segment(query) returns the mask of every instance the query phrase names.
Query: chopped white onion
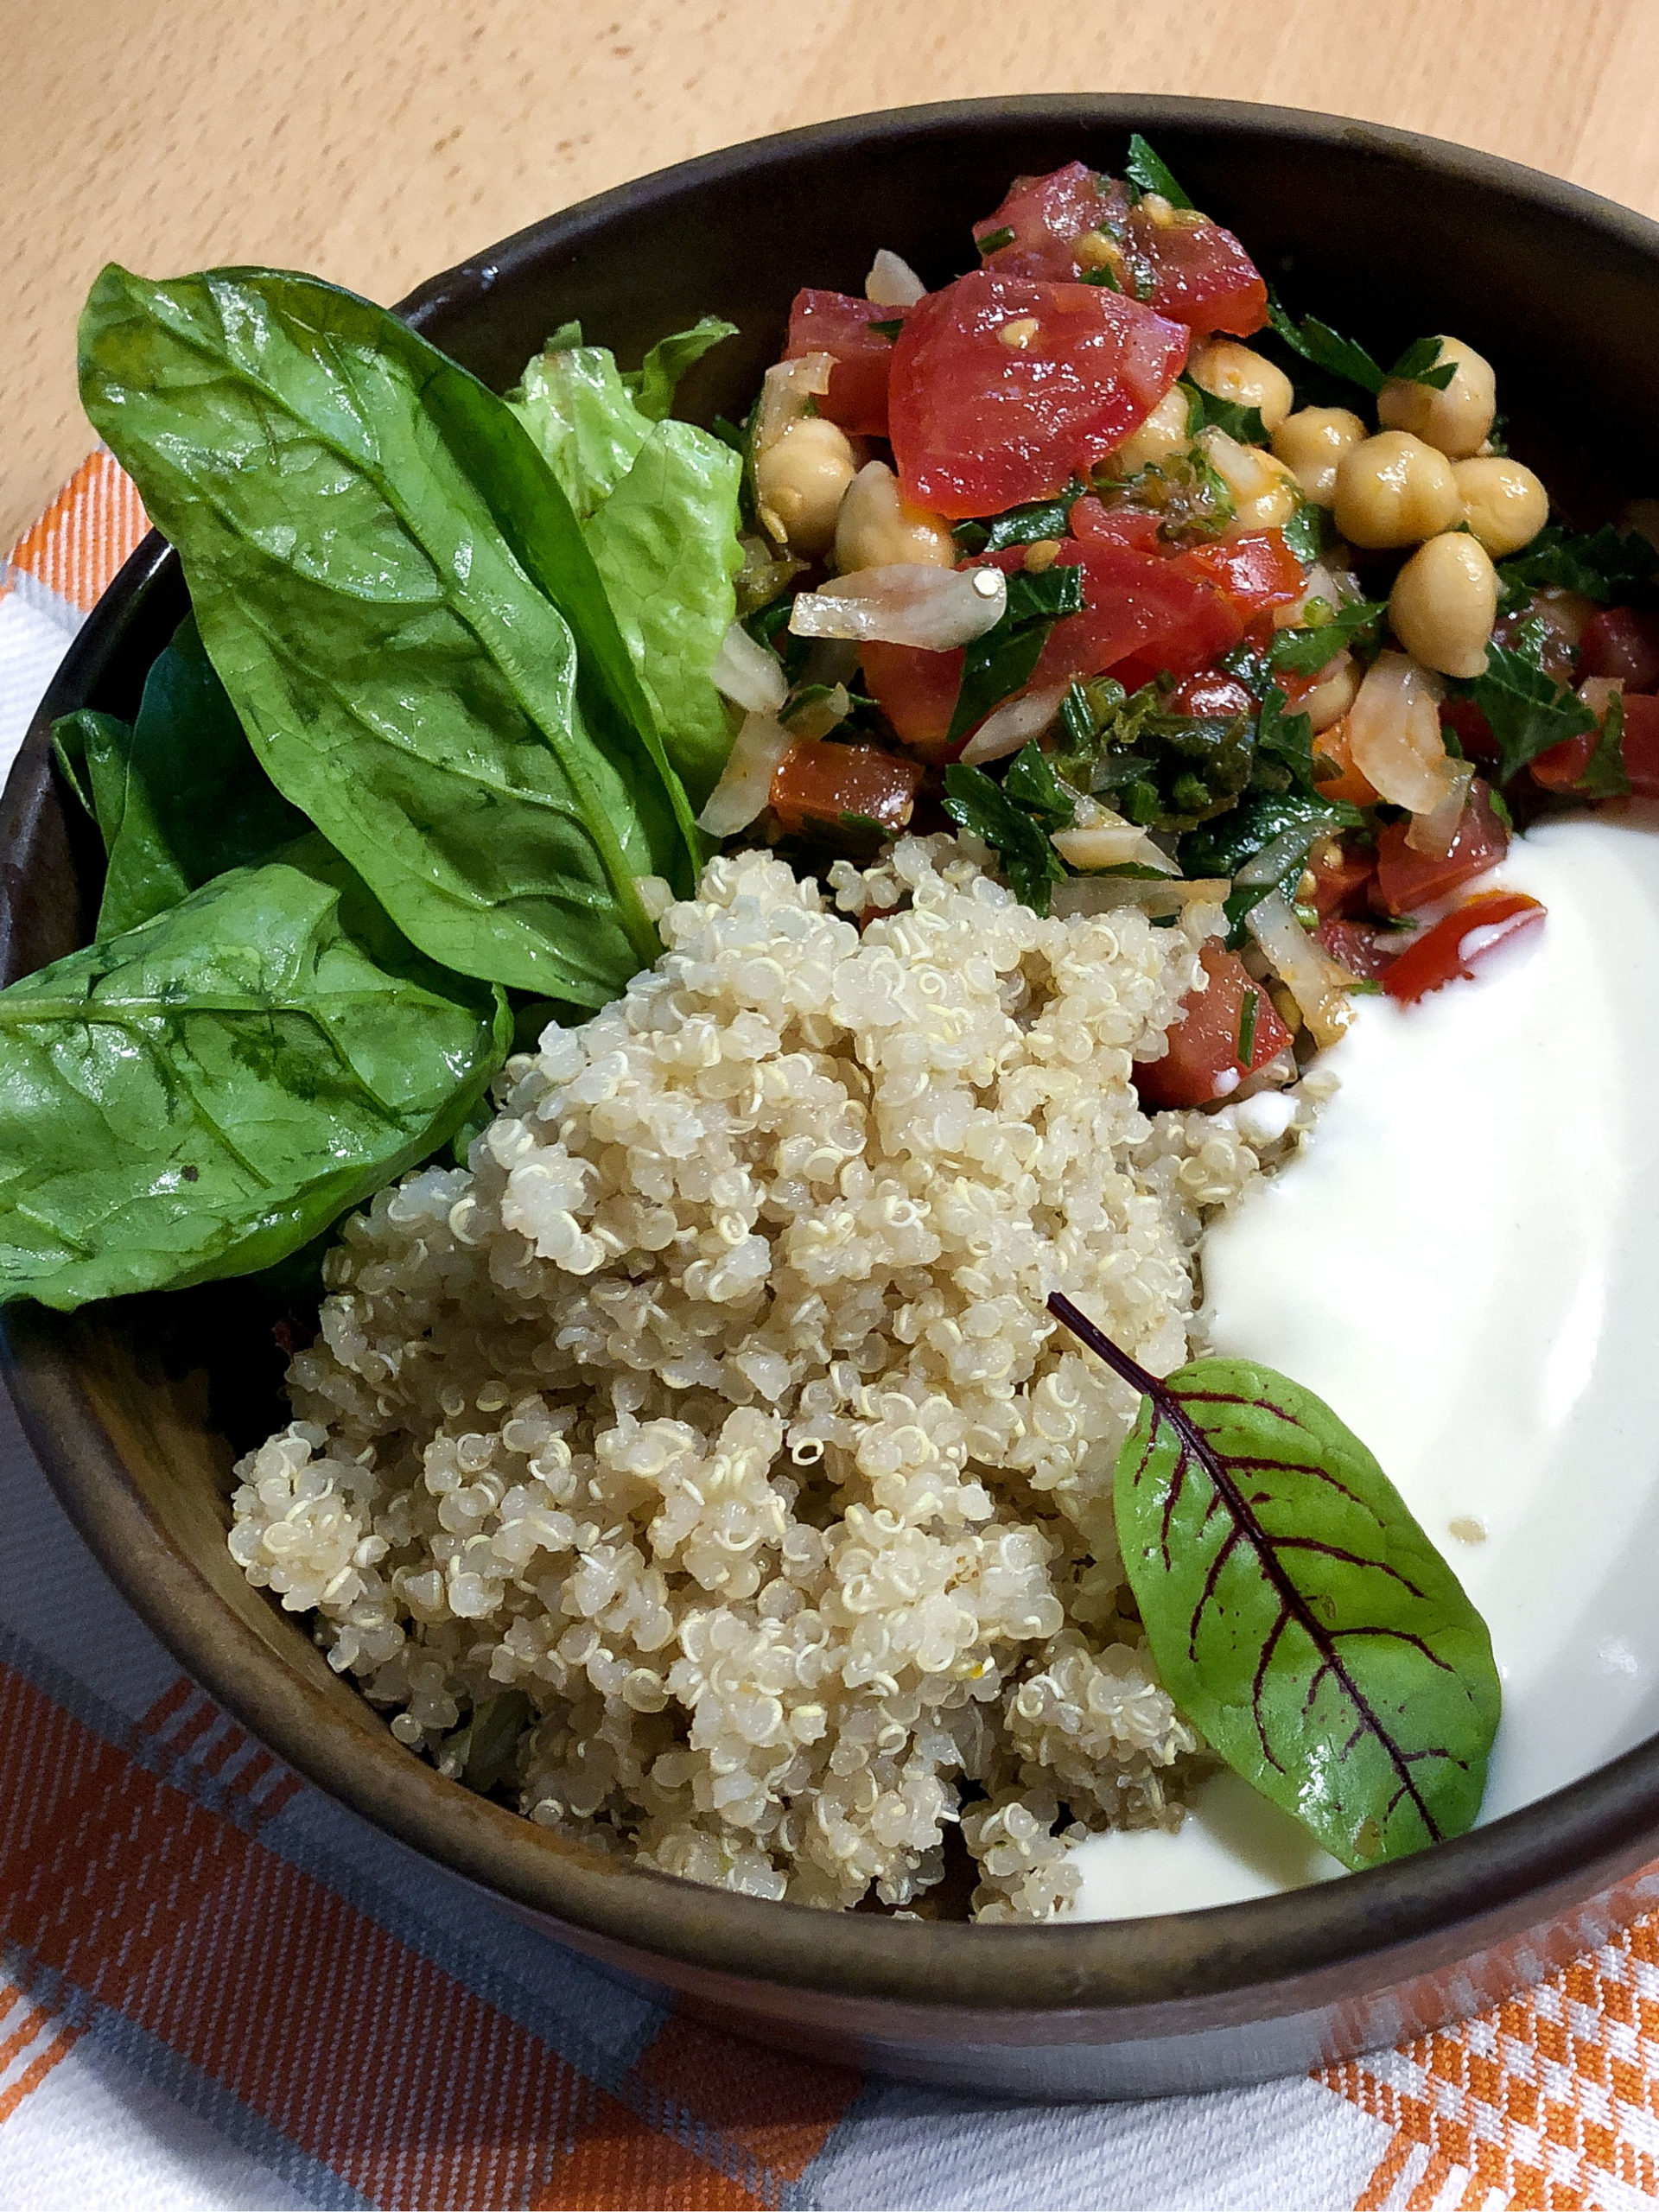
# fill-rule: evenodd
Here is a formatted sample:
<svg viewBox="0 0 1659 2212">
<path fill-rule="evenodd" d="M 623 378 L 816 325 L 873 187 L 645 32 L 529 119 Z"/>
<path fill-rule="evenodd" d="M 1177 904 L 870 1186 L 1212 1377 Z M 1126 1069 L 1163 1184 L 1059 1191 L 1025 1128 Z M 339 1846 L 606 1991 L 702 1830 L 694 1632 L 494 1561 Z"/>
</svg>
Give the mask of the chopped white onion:
<svg viewBox="0 0 1659 2212">
<path fill-rule="evenodd" d="M 1073 878 L 1054 888 L 1050 911 L 1061 919 L 1086 917 L 1131 906 L 1153 917 L 1179 913 L 1188 906 L 1205 902 L 1221 906 L 1231 887 L 1226 880 L 1161 880 L 1096 874 Z"/>
<path fill-rule="evenodd" d="M 909 308 L 925 296 L 925 286 L 904 258 L 885 248 L 877 251 L 865 284 L 866 299 L 875 305 Z"/>
<path fill-rule="evenodd" d="M 959 757 L 963 765 L 976 766 L 1014 753 L 1049 728 L 1057 715 L 1068 687 L 1057 686 L 1010 699 L 995 709 L 969 739 Z"/>
<path fill-rule="evenodd" d="M 1429 811 L 1413 815 L 1407 827 L 1405 842 L 1410 849 L 1428 858 L 1443 859 L 1450 853 L 1463 816 L 1475 772 L 1471 763 L 1453 763 L 1446 796 Z"/>
<path fill-rule="evenodd" d="M 739 622 L 734 620 L 725 632 L 711 671 L 711 680 L 722 695 L 747 711 L 774 715 L 787 697 L 787 680 L 779 658 L 752 638 Z"/>
<path fill-rule="evenodd" d="M 786 726 L 794 737 L 803 741 L 821 740 L 850 715 L 852 700 L 845 684 L 838 683 L 798 705 L 788 716 Z"/>
<path fill-rule="evenodd" d="M 1329 817 L 1291 826 L 1262 848 L 1238 870 L 1234 880 L 1243 888 L 1277 883 L 1296 861 L 1304 859 L 1314 842 L 1326 834 L 1335 817 Z"/>
<path fill-rule="evenodd" d="M 1349 750 L 1354 766 L 1383 799 L 1416 814 L 1431 812 L 1448 794 L 1454 766 L 1446 754 L 1439 721 L 1439 706 L 1445 691 L 1442 682 L 1404 653 L 1382 652 L 1366 674 L 1348 716 Z"/>
<path fill-rule="evenodd" d="M 792 603 L 789 629 L 794 635 L 900 644 L 933 652 L 963 646 L 995 626 L 1007 607 L 1007 580 L 998 569 L 986 567 L 961 570 L 942 569 L 928 563 L 898 563 L 861 570 L 826 584 L 817 592 L 798 594 Z"/>
<path fill-rule="evenodd" d="M 1273 891 L 1251 908 L 1245 919 L 1248 930 L 1295 1001 L 1316 1044 L 1322 1047 L 1335 1042 L 1346 1030 L 1352 1011 L 1345 986 L 1351 979 L 1301 926 L 1281 893 Z"/>
<path fill-rule="evenodd" d="M 1301 595 L 1296 601 L 1274 608 L 1271 619 L 1274 629 L 1307 626 L 1309 604 L 1316 599 L 1334 612 L 1343 604 L 1343 598 L 1337 581 L 1323 563 L 1315 563 L 1307 574 Z"/>
<path fill-rule="evenodd" d="M 767 807 L 773 775 L 780 763 L 798 740 L 771 715 L 750 711 L 739 731 L 720 779 L 697 818 L 699 826 L 710 835 L 723 839 L 747 827 Z"/>
<path fill-rule="evenodd" d="M 1052 834 L 1051 841 L 1060 857 L 1074 868 L 1086 871 L 1128 866 L 1153 868 L 1160 876 L 1179 877 L 1179 865 L 1153 840 L 1148 832 L 1085 794 L 1076 800 L 1073 823 Z"/>
<path fill-rule="evenodd" d="M 1624 678 L 1592 676 L 1585 678 L 1578 687 L 1578 696 L 1600 720 L 1605 716 L 1611 698 L 1616 695 L 1622 696 L 1624 686 Z"/>
<path fill-rule="evenodd" d="M 827 393 L 836 358 L 827 352 L 810 353 L 777 363 L 766 372 L 752 447 L 756 459 L 767 451 L 792 423 L 806 414 L 808 400 Z"/>
</svg>

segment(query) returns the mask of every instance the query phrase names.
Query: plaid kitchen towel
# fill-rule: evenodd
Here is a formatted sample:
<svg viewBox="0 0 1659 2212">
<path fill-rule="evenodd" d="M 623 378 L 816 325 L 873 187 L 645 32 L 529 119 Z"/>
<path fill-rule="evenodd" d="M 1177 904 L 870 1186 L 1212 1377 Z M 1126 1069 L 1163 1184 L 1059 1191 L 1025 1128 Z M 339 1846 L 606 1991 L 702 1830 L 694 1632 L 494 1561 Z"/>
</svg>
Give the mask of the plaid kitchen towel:
<svg viewBox="0 0 1659 2212">
<path fill-rule="evenodd" d="M 1098 2107 L 1020 2107 L 899 2086 L 734 2044 L 620 1986 L 435 1872 L 282 1769 L 186 1678 L 123 1605 L 71 1531 L 0 1398 L 0 2212 L 71 2212 L 116 2196 L 136 2212 L 315 2206 L 496 2208 L 1268 2208 L 1284 2212 L 1494 2212 L 1495 2207 L 1635 2209 L 1659 2196 L 1659 1917 L 1459 2031 L 1306 2078 L 1190 2099 Z M 69 639 L 146 526 L 135 491 L 106 454 L 93 454 L 0 571 L 0 775 Z"/>
</svg>

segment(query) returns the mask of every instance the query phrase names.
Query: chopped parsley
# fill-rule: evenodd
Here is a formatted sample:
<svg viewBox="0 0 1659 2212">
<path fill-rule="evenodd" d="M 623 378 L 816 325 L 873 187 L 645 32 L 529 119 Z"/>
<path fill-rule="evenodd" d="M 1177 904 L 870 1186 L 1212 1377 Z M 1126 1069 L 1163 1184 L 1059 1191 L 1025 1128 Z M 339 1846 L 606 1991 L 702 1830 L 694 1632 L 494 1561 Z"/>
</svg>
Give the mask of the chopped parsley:
<svg viewBox="0 0 1659 2212">
<path fill-rule="evenodd" d="M 1336 531 L 1327 510 L 1314 501 L 1305 499 L 1287 523 L 1283 525 L 1283 536 L 1292 552 L 1306 565 L 1320 558 L 1336 541 Z"/>
<path fill-rule="evenodd" d="M 976 244 L 982 257 L 995 253 L 1014 242 L 1015 232 L 1012 226 L 1004 226 L 976 235 Z"/>
<path fill-rule="evenodd" d="M 1002 701 L 1020 690 L 1030 678 L 1051 628 L 1058 619 L 1081 612 L 1084 604 L 1083 570 L 1078 564 L 1056 565 L 1039 573 L 1020 570 L 1008 576 L 1006 611 L 993 628 L 966 646 L 962 681 L 949 732 L 952 744 L 966 735 Z"/>
<path fill-rule="evenodd" d="M 1506 781 L 1555 744 L 1586 734 L 1597 727 L 1597 717 L 1569 686 L 1557 683 L 1523 650 L 1494 644 L 1489 647 L 1486 670 L 1467 685 L 1467 694 L 1484 715 L 1499 752 L 1498 781 Z"/>
<path fill-rule="evenodd" d="M 1236 1064 L 1248 1073 L 1253 1058 L 1260 992 L 1252 987 L 1243 994 L 1241 1002 L 1236 1045 Z"/>
<path fill-rule="evenodd" d="M 891 340 L 895 340 L 904 328 L 904 319 L 900 317 L 886 320 L 870 321 L 867 327 L 872 333 Z"/>
<path fill-rule="evenodd" d="M 1179 380 L 1187 404 L 1187 436 L 1195 437 L 1206 428 L 1216 427 L 1240 443 L 1253 445 L 1265 444 L 1268 435 L 1259 409 L 1227 400 L 1206 391 L 1188 376 Z"/>
<path fill-rule="evenodd" d="M 1627 796 L 1631 787 L 1623 753 L 1624 712 L 1623 696 L 1616 691 L 1609 696 L 1598 738 L 1585 771 L 1575 789 L 1593 798 Z"/>
<path fill-rule="evenodd" d="M 959 827 L 970 830 L 1000 855 L 1009 887 L 1019 899 L 1041 915 L 1048 912 L 1053 884 L 1065 880 L 1065 871 L 1052 845 L 1048 830 L 1037 817 L 1010 798 L 1003 788 L 982 769 L 957 762 L 944 771 L 944 811 Z"/>
<path fill-rule="evenodd" d="M 1364 346 L 1342 335 L 1314 315 L 1295 321 L 1270 289 L 1268 296 L 1269 324 L 1280 340 L 1295 353 L 1332 376 L 1357 385 L 1375 397 L 1389 380 L 1414 382 L 1443 391 L 1456 375 L 1456 362 L 1436 365 L 1441 345 L 1437 338 L 1424 336 L 1406 348 L 1391 369 L 1385 372 Z"/>
<path fill-rule="evenodd" d="M 957 523 L 951 534 L 960 551 L 969 554 L 1001 550 L 1011 546 L 1067 537 L 1070 531 L 1070 509 L 1090 488 L 1085 480 L 1075 477 L 1063 491 L 1051 499 L 1027 503 L 995 517 Z"/>
<path fill-rule="evenodd" d="M 1143 137 L 1137 133 L 1131 135 L 1124 173 L 1139 194 L 1156 194 L 1179 209 L 1192 209 L 1193 204 L 1166 165 Z"/>
<path fill-rule="evenodd" d="M 1497 566 L 1502 591 L 1500 613 L 1521 612 L 1535 589 L 1559 588 L 1577 591 L 1604 605 L 1650 590 L 1659 567 L 1659 552 L 1641 531 L 1622 532 L 1610 524 L 1592 533 L 1576 534 L 1558 524 L 1550 524 L 1516 556 Z"/>
<path fill-rule="evenodd" d="M 1080 279 L 1084 283 L 1104 287 L 1121 294 L 1123 287 L 1117 275 L 1109 266 L 1103 265 L 1081 273 Z"/>
<path fill-rule="evenodd" d="M 1325 611 L 1322 618 L 1278 632 L 1268 652 L 1269 665 L 1275 673 L 1311 675 L 1325 667 L 1339 652 L 1351 647 L 1367 645 L 1375 641 L 1387 603 L 1360 600 Z"/>
<path fill-rule="evenodd" d="M 1425 336 L 1413 341 L 1387 373 L 1389 381 L 1414 382 L 1437 391 L 1445 391 L 1455 377 L 1458 365 L 1454 359 L 1440 363 L 1441 340 L 1436 336 Z"/>
</svg>

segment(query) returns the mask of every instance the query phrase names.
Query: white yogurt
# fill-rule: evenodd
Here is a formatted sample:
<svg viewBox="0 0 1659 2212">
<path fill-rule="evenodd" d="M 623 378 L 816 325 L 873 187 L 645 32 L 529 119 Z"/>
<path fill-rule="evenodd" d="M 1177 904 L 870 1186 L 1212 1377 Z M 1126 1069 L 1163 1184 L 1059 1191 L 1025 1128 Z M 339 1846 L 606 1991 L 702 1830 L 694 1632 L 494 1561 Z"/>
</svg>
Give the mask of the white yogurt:
<svg viewBox="0 0 1659 2212">
<path fill-rule="evenodd" d="M 1542 899 L 1547 922 L 1494 954 L 1478 975 L 1406 1009 L 1369 998 L 1331 1061 L 1342 1083 L 1304 1152 L 1206 1237 L 1203 1264 L 1213 1349 L 1266 1362 L 1322 1395 L 1372 1450 L 1489 1623 L 1505 1700 L 1481 1817 L 1494 1819 L 1573 1780 L 1659 1729 L 1659 808 L 1631 808 L 1538 829 L 1516 844 L 1496 880 Z M 1081 1847 L 1085 1917 L 1165 1911 L 1270 1893 L 1336 1871 L 1293 1821 L 1230 1776 L 1205 1786 L 1179 1837 L 1103 1835 Z"/>
</svg>

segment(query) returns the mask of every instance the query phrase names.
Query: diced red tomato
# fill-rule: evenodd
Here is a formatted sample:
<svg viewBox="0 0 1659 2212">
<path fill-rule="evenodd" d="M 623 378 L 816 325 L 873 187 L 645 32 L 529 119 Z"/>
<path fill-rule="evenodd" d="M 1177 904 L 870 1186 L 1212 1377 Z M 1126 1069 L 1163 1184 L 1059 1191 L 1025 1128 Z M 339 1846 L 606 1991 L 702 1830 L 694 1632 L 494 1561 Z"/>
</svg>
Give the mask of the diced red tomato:
<svg viewBox="0 0 1659 2212">
<path fill-rule="evenodd" d="M 1152 267 L 1156 280 L 1150 303 L 1160 314 L 1186 325 L 1198 340 L 1220 331 L 1247 337 L 1268 320 L 1266 283 L 1238 239 L 1230 232 L 1193 211 L 1177 211 L 1175 221 L 1166 225 L 1154 220 L 1141 203 L 1130 214 L 1131 239 Z"/>
<path fill-rule="evenodd" d="M 818 399 L 820 411 L 849 434 L 887 436 L 888 425 L 888 386 L 894 348 L 893 339 L 872 328 L 873 323 L 902 320 L 907 310 L 893 307 L 874 307 L 868 301 L 831 291 L 806 289 L 798 293 L 791 307 L 784 359 L 795 359 L 811 353 L 829 353 L 836 358 L 828 391 Z"/>
<path fill-rule="evenodd" d="M 1016 178 L 995 213 L 973 226 L 976 243 L 1009 230 L 1014 237 L 986 256 L 987 264 L 1002 271 L 1064 282 L 1075 280 L 1078 270 L 1073 243 L 1083 233 L 1106 225 L 1121 226 L 1128 214 L 1129 194 L 1122 181 L 1100 177 L 1079 160 L 1045 176 Z"/>
<path fill-rule="evenodd" d="M 1263 613 L 1300 599 L 1305 588 L 1304 567 L 1286 541 L 1282 531 L 1274 529 L 1237 537 L 1229 541 L 1196 547 L 1178 556 L 1174 565 L 1221 591 L 1232 604 L 1242 623 L 1247 625 Z"/>
<path fill-rule="evenodd" d="M 1349 974 L 1362 980 L 1379 981 L 1399 956 L 1401 940 L 1389 933 L 1377 931 L 1352 919 L 1332 918 L 1322 922 L 1315 933 L 1319 944 Z"/>
<path fill-rule="evenodd" d="M 1452 698 L 1443 702 L 1439 711 L 1441 728 L 1452 729 L 1467 758 L 1482 763 L 1496 764 L 1499 751 L 1484 712 L 1470 699 Z"/>
<path fill-rule="evenodd" d="M 1488 956 L 1499 944 L 1543 920 L 1546 910 L 1539 901 L 1518 892 L 1492 891 L 1467 901 L 1411 943 L 1389 966 L 1381 979 L 1384 991 L 1403 1005 L 1412 1003 L 1457 978 L 1471 979 L 1475 963 Z"/>
<path fill-rule="evenodd" d="M 1172 689 L 1169 702 L 1172 712 L 1197 718 L 1229 718 L 1242 714 L 1254 714 L 1255 702 L 1240 679 L 1220 669 L 1206 668 L 1180 678 Z"/>
<path fill-rule="evenodd" d="M 796 744 L 780 762 L 771 785 L 769 804 L 784 830 L 796 835 L 811 827 L 842 829 L 843 816 L 860 817 L 893 832 L 907 824 L 924 771 L 918 763 L 874 747 L 808 741 Z"/>
<path fill-rule="evenodd" d="M 1580 643 L 1581 672 L 1586 675 L 1623 679 L 1627 692 L 1651 693 L 1659 688 L 1659 619 L 1624 606 L 1596 612 L 1585 624 Z"/>
<path fill-rule="evenodd" d="M 1076 474 L 1085 471 L 1141 423 L 1173 383 L 1185 360 L 1186 330 L 1106 288 L 1008 276 L 989 267 L 976 270 L 915 304 L 895 345 L 890 387 L 889 429 L 903 493 L 912 503 L 951 518 L 990 514 L 1055 493 Z M 1013 329 L 1023 342 L 1004 339 Z"/>
<path fill-rule="evenodd" d="M 1183 569 L 1179 563 L 1097 538 L 1078 541 L 1087 601 L 1084 611 L 1058 622 L 1047 639 L 1033 677 L 1033 689 L 1112 671 L 1130 655 L 1179 676 L 1195 672 L 1238 641 L 1243 626 L 1226 597 Z"/>
<path fill-rule="evenodd" d="M 1406 842 L 1408 821 L 1397 821 L 1382 829 L 1378 838 L 1377 891 L 1385 910 L 1395 915 L 1412 912 L 1445 898 L 1496 864 L 1509 849 L 1510 834 L 1492 808 L 1490 790 L 1478 777 L 1471 783 L 1469 798 L 1449 851 L 1440 859 L 1414 851 Z"/>
<path fill-rule="evenodd" d="M 1570 607 L 1577 594 L 1535 593 L 1526 606 L 1512 615 L 1501 616 L 1493 627 L 1493 639 L 1501 645 L 1511 646 L 1523 623 L 1529 625 L 1532 641 L 1529 654 L 1556 683 L 1576 682 L 1579 632 L 1582 626 Z"/>
<path fill-rule="evenodd" d="M 861 647 L 862 684 L 900 741 L 931 762 L 949 758 L 948 732 L 961 683 L 964 658 L 963 651 L 931 652 L 887 643 L 870 643 Z"/>
<path fill-rule="evenodd" d="M 1597 741 L 1598 733 L 1594 731 L 1559 741 L 1535 758 L 1528 766 L 1534 781 L 1547 789 L 1567 791 L 1577 785 L 1586 772 Z"/>
<path fill-rule="evenodd" d="M 1659 699 L 1644 693 L 1626 693 L 1624 701 L 1623 756 L 1632 793 L 1642 798 L 1659 798 Z"/>
<path fill-rule="evenodd" d="M 1201 1106 L 1236 1089 L 1246 1075 L 1257 1071 L 1291 1045 L 1291 1035 L 1274 1008 L 1267 988 L 1252 979 L 1238 955 L 1211 944 L 1200 956 L 1208 979 L 1207 987 L 1188 995 L 1167 1036 L 1166 1053 L 1156 1060 L 1135 1064 L 1135 1077 L 1142 1103 L 1159 1109 Z M 1255 995 L 1254 1027 L 1248 1061 L 1241 1058 L 1239 1046 L 1248 993 Z"/>
<path fill-rule="evenodd" d="M 1312 903 L 1323 919 L 1363 911 L 1363 894 L 1375 873 L 1376 861 L 1375 851 L 1349 847 L 1334 839 L 1325 841 L 1310 859 L 1309 868 L 1315 880 Z"/>
<path fill-rule="evenodd" d="M 1100 499 L 1089 494 L 1073 503 L 1068 514 L 1071 531 L 1081 540 L 1099 540 L 1150 552 L 1159 549 L 1160 516 L 1147 510 L 1123 507 L 1108 508 Z"/>
<path fill-rule="evenodd" d="M 1346 717 L 1315 735 L 1313 743 L 1314 779 L 1320 797 L 1338 803 L 1363 806 L 1376 803 L 1378 793 L 1352 761 Z"/>
</svg>

